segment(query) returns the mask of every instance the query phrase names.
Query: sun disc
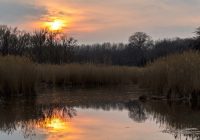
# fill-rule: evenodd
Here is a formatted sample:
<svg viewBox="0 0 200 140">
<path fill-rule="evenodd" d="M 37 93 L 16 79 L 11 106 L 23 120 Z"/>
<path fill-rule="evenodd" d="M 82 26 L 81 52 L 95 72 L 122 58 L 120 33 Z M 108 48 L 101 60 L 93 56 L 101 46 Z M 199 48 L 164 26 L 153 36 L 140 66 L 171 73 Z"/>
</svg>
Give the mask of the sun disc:
<svg viewBox="0 0 200 140">
<path fill-rule="evenodd" d="M 47 25 L 49 29 L 49 30 L 54 31 L 62 30 L 63 29 L 65 25 L 64 21 L 60 20 L 55 20 L 51 22 L 46 23 L 48 24 Z"/>
</svg>

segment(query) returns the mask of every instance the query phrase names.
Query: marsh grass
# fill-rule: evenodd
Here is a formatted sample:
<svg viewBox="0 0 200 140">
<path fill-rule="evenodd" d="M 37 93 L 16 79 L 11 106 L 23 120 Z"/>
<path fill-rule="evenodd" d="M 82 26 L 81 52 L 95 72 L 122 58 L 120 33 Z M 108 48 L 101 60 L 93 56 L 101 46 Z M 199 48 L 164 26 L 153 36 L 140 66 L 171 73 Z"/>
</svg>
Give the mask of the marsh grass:
<svg viewBox="0 0 200 140">
<path fill-rule="evenodd" d="M 23 58 L 12 56 L 8 56 L 6 57 L 0 57 L 0 93 L 9 96 L 12 94 L 19 94 L 23 93 L 28 94 L 35 92 L 34 91 L 36 80 L 36 65 L 29 60 L 29 59 L 22 57 Z"/>
<path fill-rule="evenodd" d="M 81 64 L 68 64 L 64 65 L 38 65 L 38 76 L 42 82 L 49 83 L 55 85 L 95 85 L 99 86 L 104 85 L 123 84 L 136 83 L 137 79 L 137 74 L 136 74 L 138 70 L 137 68 L 129 67 L 110 66 L 102 65 L 82 64 Z"/>
<path fill-rule="evenodd" d="M 139 85 L 142 87 L 148 88 L 155 92 L 163 94 L 164 93 L 171 98 L 171 96 L 187 96 L 193 94 L 193 93 L 198 94 L 200 91 L 200 53 L 198 52 L 191 51 L 189 52 L 185 52 L 181 54 L 177 54 L 166 57 L 158 60 L 152 63 L 147 65 L 146 67 L 141 69 L 140 74 L 138 81 Z"/>
<path fill-rule="evenodd" d="M 137 74 L 138 68 L 129 67 L 109 66 L 103 65 L 81 64 L 70 64 L 60 65 L 40 64 L 36 64 L 26 58 L 22 57 L 7 56 L 5 57 L 0 57 L 0 93 L 4 95 L 20 95 L 22 94 L 29 95 L 29 93 L 34 93 L 35 87 L 42 83 L 49 84 L 54 86 L 77 85 L 86 86 L 90 85 L 95 86 L 112 85 L 125 84 L 136 83 L 137 78 Z"/>
<path fill-rule="evenodd" d="M 142 68 L 119 66 L 98 65 L 90 64 L 66 64 L 60 65 L 40 64 L 36 64 L 26 58 L 22 57 L 16 57 L 12 56 L 0 57 L 0 93 L 9 95 L 16 94 L 24 94 L 29 95 L 29 93 L 33 93 L 36 86 L 40 85 L 42 83 L 49 84 L 55 86 L 81 85 L 86 86 L 102 86 L 109 85 L 132 84 L 139 84 L 141 88 L 146 88 L 157 93 L 164 94 L 170 97 L 185 96 L 196 94 L 199 94 L 200 90 L 200 53 L 191 51 L 189 52 L 185 52 L 181 54 L 175 54 L 158 60 Z"/>
</svg>

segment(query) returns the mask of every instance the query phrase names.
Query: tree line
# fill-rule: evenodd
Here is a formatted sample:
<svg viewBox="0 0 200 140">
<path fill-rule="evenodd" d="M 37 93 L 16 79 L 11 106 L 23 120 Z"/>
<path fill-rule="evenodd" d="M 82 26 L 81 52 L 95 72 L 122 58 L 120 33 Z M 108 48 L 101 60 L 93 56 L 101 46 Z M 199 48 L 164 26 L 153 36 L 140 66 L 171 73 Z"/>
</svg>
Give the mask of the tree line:
<svg viewBox="0 0 200 140">
<path fill-rule="evenodd" d="M 143 66 L 147 63 L 154 61 L 154 60 L 167 55 L 175 53 L 181 53 L 185 51 L 193 49 L 198 51 L 200 48 L 200 27 L 196 29 L 195 34 L 197 35 L 193 38 L 187 38 L 183 39 L 179 38 L 158 40 L 154 41 L 150 36 L 145 33 L 141 32 L 137 32 L 130 36 L 127 44 L 121 43 L 112 44 L 108 42 L 109 43 L 86 45 L 79 45 L 75 39 L 57 31 L 58 32 L 53 32 L 46 29 L 36 31 L 29 33 L 30 32 L 21 31 L 16 28 L 9 27 L 5 25 L 0 25 L 0 55 L 6 56 L 7 55 L 15 55 L 28 57 L 34 61 L 38 63 L 62 64 L 65 63 L 84 63 L 105 64 L 118 65 L 139 66 Z"/>
</svg>

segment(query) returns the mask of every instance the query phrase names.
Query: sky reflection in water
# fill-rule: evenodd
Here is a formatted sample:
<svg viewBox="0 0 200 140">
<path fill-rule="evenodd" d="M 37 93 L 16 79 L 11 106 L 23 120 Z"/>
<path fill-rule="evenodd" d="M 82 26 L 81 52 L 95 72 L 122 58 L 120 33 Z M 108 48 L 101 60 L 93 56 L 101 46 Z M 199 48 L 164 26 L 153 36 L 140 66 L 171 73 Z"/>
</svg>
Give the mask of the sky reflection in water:
<svg viewBox="0 0 200 140">
<path fill-rule="evenodd" d="M 130 140 L 134 139 L 139 140 L 144 140 L 148 139 L 153 140 L 168 140 L 181 139 L 185 140 L 187 136 L 189 139 L 199 139 L 199 133 L 198 122 L 194 122 L 194 118 L 199 116 L 199 110 L 194 110 L 181 104 L 175 104 L 170 106 L 166 103 L 156 102 L 148 103 L 142 103 L 136 100 L 136 92 L 130 89 L 122 90 L 114 90 L 106 89 L 102 90 L 95 89 L 97 90 L 87 90 L 59 91 L 55 90 L 51 93 L 47 95 L 46 93 L 42 94 L 35 99 L 29 100 L 15 100 L 7 101 L 0 106 L 0 110 L 2 113 L 0 116 L 0 139 L 9 140 L 16 139 L 14 140 L 27 139 L 52 140 L 97 140 L 109 139 L 122 140 Z M 186 115 L 184 114 L 190 114 L 192 117 Z M 85 96 L 89 94 L 92 96 Z"/>
</svg>

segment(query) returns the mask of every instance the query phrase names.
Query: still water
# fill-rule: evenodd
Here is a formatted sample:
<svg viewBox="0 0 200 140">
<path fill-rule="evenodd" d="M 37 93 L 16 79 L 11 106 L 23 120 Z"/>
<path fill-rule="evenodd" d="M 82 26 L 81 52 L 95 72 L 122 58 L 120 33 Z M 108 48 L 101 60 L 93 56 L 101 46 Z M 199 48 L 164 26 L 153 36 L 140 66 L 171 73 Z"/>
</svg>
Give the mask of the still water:
<svg viewBox="0 0 200 140">
<path fill-rule="evenodd" d="M 150 101 L 143 103 L 137 100 L 138 96 L 145 92 L 135 87 L 124 87 L 122 88 L 111 88 L 87 89 L 83 88 L 79 89 L 43 89 L 39 91 L 37 97 L 28 99 L 18 98 L 20 99 L 1 100 L 0 107 L 0 140 L 21 140 L 25 139 L 40 140 L 177 140 L 198 140 L 200 137 L 200 112 L 198 108 L 191 107 L 182 103 L 168 103 L 164 101 Z"/>
</svg>

